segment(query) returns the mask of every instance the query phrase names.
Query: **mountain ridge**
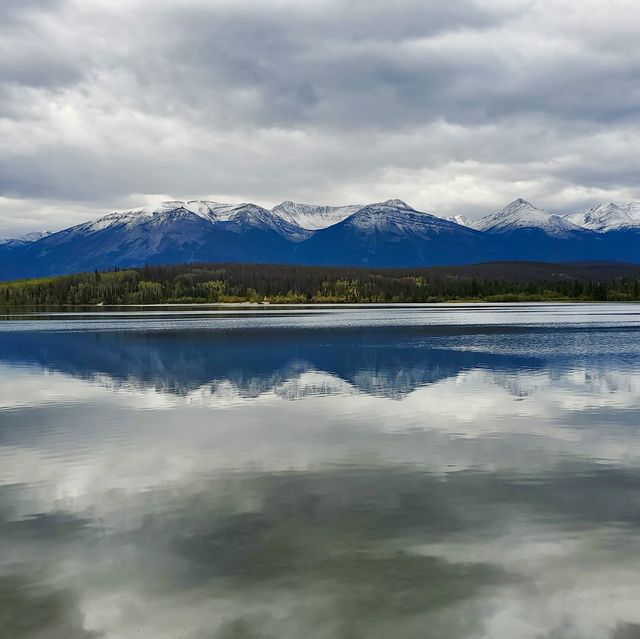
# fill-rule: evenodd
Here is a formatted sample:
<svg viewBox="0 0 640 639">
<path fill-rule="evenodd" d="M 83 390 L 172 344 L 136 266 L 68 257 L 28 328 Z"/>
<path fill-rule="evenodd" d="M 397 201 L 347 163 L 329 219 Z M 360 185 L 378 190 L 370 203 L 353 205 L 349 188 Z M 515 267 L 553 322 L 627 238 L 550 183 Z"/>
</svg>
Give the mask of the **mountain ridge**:
<svg viewBox="0 0 640 639">
<path fill-rule="evenodd" d="M 578 225 L 600 233 L 623 228 L 627 228 L 640 227 L 640 202 L 636 201 L 630 201 L 626 202 L 609 202 L 598 205 L 584 212 L 575 212 L 564 217 L 566 219 Z"/>
<path fill-rule="evenodd" d="M 499 211 L 484 217 L 473 225 L 475 229 L 491 233 L 509 233 L 523 229 L 537 229 L 551 236 L 566 237 L 573 233 L 580 232 L 581 228 L 565 218 L 539 208 L 522 198 L 518 198 Z"/>
<path fill-rule="evenodd" d="M 224 261 L 329 265 L 412 266 L 447 264 L 466 264 L 491 260 L 537 260 L 550 261 L 609 260 L 640 262 L 640 202 L 602 204 L 585 212 L 562 216 L 550 213 L 519 197 L 501 210 L 473 222 L 459 216 L 452 219 L 417 210 L 398 198 L 365 205 L 332 206 L 296 203 L 288 199 L 270 209 L 250 203 L 231 204 L 204 200 L 170 200 L 155 206 L 119 211 L 52 233 L 0 242 L 0 279 L 50 275 L 133 265 L 203 261 Z"/>
</svg>

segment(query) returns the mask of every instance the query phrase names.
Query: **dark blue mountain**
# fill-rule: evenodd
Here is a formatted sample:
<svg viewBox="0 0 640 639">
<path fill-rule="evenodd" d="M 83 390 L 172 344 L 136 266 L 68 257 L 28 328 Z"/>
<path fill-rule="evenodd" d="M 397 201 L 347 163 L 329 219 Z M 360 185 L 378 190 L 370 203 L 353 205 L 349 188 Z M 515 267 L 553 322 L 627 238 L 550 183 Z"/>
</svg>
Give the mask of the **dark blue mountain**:
<svg viewBox="0 0 640 639">
<path fill-rule="evenodd" d="M 498 212 L 488 215 L 476 223 L 473 227 L 494 238 L 498 238 L 501 244 L 502 260 L 528 260 L 558 262 L 602 260 L 636 262 L 640 259 L 640 244 L 637 243 L 639 227 L 617 228 L 609 232 L 597 232 L 588 226 L 580 226 L 571 220 L 576 218 L 575 214 L 565 217 L 554 215 L 537 207 L 522 199 L 517 199 Z"/>
<path fill-rule="evenodd" d="M 0 272 L 2 279 L 43 276 L 156 263 L 175 263 L 217 260 L 225 261 L 269 263 L 283 261 L 295 244 L 307 238 L 309 232 L 280 218 L 271 212 L 251 204 L 235 206 L 210 206 L 205 203 L 168 202 L 155 210 L 141 210 L 110 214 L 96 221 L 75 226 L 19 247 L 0 247 Z"/>
<path fill-rule="evenodd" d="M 562 217 L 548 213 L 523 200 L 516 200 L 503 209 L 475 223 L 463 224 L 417 211 L 399 199 L 364 206 L 332 207 L 283 203 L 270 210 L 251 204 L 230 205 L 204 201 L 166 202 L 157 208 L 112 213 L 102 218 L 41 237 L 33 236 L 0 243 L 0 279 L 7 280 L 140 265 L 200 262 L 287 263 L 325 265 L 357 265 L 381 267 L 467 264 L 495 260 L 523 260 L 557 262 L 602 260 L 640 263 L 640 219 L 636 220 L 634 205 L 604 205 L 585 213 Z M 584 221 L 583 227 L 572 220 Z"/>
<path fill-rule="evenodd" d="M 314 235 L 298 247 L 306 263 L 322 265 L 334 265 L 405 266 L 451 264 L 464 264 L 500 258 L 500 242 L 478 231 L 432 215 L 416 211 L 400 200 L 390 200 L 385 202 L 366 206 L 342 221 Z"/>
</svg>

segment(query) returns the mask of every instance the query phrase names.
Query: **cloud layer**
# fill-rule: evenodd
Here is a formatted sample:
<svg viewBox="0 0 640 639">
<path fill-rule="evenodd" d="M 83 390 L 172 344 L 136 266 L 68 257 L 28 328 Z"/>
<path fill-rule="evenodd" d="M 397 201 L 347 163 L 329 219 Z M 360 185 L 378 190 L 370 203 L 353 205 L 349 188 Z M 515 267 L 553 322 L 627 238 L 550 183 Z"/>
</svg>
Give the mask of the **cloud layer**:
<svg viewBox="0 0 640 639">
<path fill-rule="evenodd" d="M 640 104 L 640 6 L 632 0 L 527 0 L 377 1 L 312 0 L 308 2 L 228 0 L 159 0 L 151 7 L 140 0 L 8 0 L 0 8 L 0 235 L 41 227 L 55 229 L 111 209 L 145 204 L 165 197 L 251 200 L 269 206 L 284 198 L 342 204 L 400 197 L 424 210 L 475 215 L 493 210 L 519 195 L 556 210 L 575 210 L 603 200 L 640 198 L 635 169 L 639 164 Z"/>
</svg>

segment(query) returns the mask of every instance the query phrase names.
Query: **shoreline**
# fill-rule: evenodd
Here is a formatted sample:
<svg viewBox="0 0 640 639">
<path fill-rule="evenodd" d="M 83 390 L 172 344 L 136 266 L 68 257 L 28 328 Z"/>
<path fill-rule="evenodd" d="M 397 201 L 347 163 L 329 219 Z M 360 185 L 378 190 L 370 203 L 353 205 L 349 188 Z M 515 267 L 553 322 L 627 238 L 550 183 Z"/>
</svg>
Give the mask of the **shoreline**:
<svg viewBox="0 0 640 639">
<path fill-rule="evenodd" d="M 45 313 L 47 308 L 56 311 L 82 309 L 86 312 L 119 309 L 182 309 L 186 310 L 191 309 L 248 309 L 254 310 L 285 309 L 332 309 L 347 308 L 351 309 L 364 308 L 408 308 L 453 307 L 466 305 L 471 306 L 508 307 L 514 305 L 527 305 L 536 306 L 559 305 L 639 305 L 640 301 L 636 300 L 588 300 L 566 299 L 534 300 L 509 300 L 499 301 L 476 299 L 457 299 L 437 302 L 345 302 L 290 303 L 222 302 L 200 303 L 165 303 L 143 304 L 96 304 L 92 305 L 72 304 L 48 305 L 0 305 L 0 313 L 15 310 L 40 309 Z"/>
</svg>

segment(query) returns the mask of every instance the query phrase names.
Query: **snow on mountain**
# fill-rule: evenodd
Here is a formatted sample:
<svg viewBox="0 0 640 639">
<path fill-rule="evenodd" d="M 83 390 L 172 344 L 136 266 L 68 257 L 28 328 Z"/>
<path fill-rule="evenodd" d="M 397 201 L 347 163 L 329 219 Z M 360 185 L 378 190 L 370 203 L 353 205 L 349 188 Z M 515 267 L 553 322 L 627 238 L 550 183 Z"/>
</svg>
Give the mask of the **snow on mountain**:
<svg viewBox="0 0 640 639">
<path fill-rule="evenodd" d="M 253 204 L 244 204 L 230 210 L 228 214 L 227 225 L 234 225 L 239 232 L 251 228 L 274 231 L 287 239 L 295 242 L 299 242 L 308 238 L 313 233 L 288 220 L 284 219 L 268 210 Z"/>
<path fill-rule="evenodd" d="M 475 229 L 494 234 L 501 234 L 508 233 L 518 230 L 539 230 L 552 237 L 566 238 L 582 230 L 580 227 L 568 220 L 539 208 L 523 199 L 517 199 L 498 212 L 486 216 L 473 225 Z"/>
<path fill-rule="evenodd" d="M 156 223 L 172 215 L 194 216 L 210 222 L 227 221 L 234 216 L 234 211 L 246 205 L 232 205 L 201 201 L 184 202 L 180 201 L 165 201 L 154 207 L 142 207 L 129 210 L 112 212 L 96 220 L 79 225 L 75 228 L 89 232 L 97 232 L 111 227 L 122 226 L 132 227 L 148 223 L 155 219 Z"/>
<path fill-rule="evenodd" d="M 37 241 L 51 234 L 51 232 L 47 231 L 34 231 L 21 236 L 16 238 L 8 238 L 0 241 L 0 245 L 14 245 L 16 246 L 25 244 L 29 244 Z"/>
<path fill-rule="evenodd" d="M 29 243 L 37 241 L 51 234 L 51 231 L 35 231 L 26 234 L 16 239 L 22 242 Z"/>
<path fill-rule="evenodd" d="M 390 232 L 396 234 L 406 234 L 410 233 L 420 236 L 428 230 L 430 234 L 439 229 L 451 229 L 452 223 L 434 215 L 417 211 L 401 200 L 392 199 L 384 202 L 371 204 L 361 208 L 347 220 L 350 225 L 359 230 L 375 230 L 381 232 Z"/>
<path fill-rule="evenodd" d="M 474 222 L 462 215 L 455 215 L 453 216 L 449 216 L 442 218 L 448 221 L 453 222 L 461 226 L 464 226 L 470 228 L 474 228 Z"/>
<path fill-rule="evenodd" d="M 118 211 L 110 213 L 98 219 L 81 224 L 70 228 L 77 232 L 84 231 L 92 233 L 119 226 L 127 226 L 131 227 L 142 223 L 145 218 L 151 218 L 153 211 L 142 208 L 128 211 Z"/>
<path fill-rule="evenodd" d="M 311 232 L 281 218 L 270 211 L 254 204 L 233 205 L 202 201 L 169 201 L 156 206 L 123 211 L 115 211 L 97 220 L 83 223 L 49 235 L 36 242 L 19 246 L 0 246 L 0 279 L 59 274 L 144 264 L 197 262 L 203 261 L 272 263 L 285 260 L 296 261 L 298 244 L 308 238 Z"/>
<path fill-rule="evenodd" d="M 501 255 L 495 251 L 495 237 L 485 237 L 477 231 L 426 213 L 419 212 L 400 200 L 389 200 L 363 207 L 342 222 L 317 232 L 300 246 L 298 261 L 302 263 L 336 265 L 403 266 L 427 264 L 465 263 L 495 259 Z"/>
<path fill-rule="evenodd" d="M 392 199 L 374 204 L 335 207 L 284 202 L 269 210 L 251 203 L 231 204 L 202 200 L 163 202 L 155 206 L 112 212 L 100 218 L 51 234 L 34 234 L 0 243 L 0 279 L 41 276 L 146 264 L 204 262 L 288 263 L 318 265 L 421 266 L 503 260 L 537 260 L 554 262 L 598 260 L 639 262 L 640 202 L 602 204 L 587 212 L 561 217 L 538 208 L 520 198 L 500 211 L 475 222 L 458 215 L 449 219 L 418 211 L 401 200 Z"/>
<path fill-rule="evenodd" d="M 587 210 L 566 215 L 564 219 L 584 228 L 600 233 L 604 233 L 613 230 L 618 230 L 635 227 L 640 227 L 640 201 L 631 201 L 629 202 L 614 202 L 604 203 Z"/>
<path fill-rule="evenodd" d="M 115 211 L 94 221 L 78 225 L 68 230 L 78 233 L 93 233 L 119 227 L 129 230 L 143 226 L 150 228 L 159 227 L 182 220 L 192 222 L 200 220 L 215 225 L 223 225 L 225 229 L 238 232 L 251 228 L 275 231 L 290 240 L 299 241 L 308 238 L 308 232 L 292 222 L 284 219 L 261 207 L 250 203 L 230 204 L 199 200 L 187 201 L 165 201 L 154 207 L 145 207 L 124 211 Z"/>
<path fill-rule="evenodd" d="M 295 203 L 291 201 L 285 201 L 271 209 L 271 212 L 277 215 L 283 219 L 299 226 L 304 229 L 312 231 L 323 229 L 338 223 L 342 221 L 363 207 L 359 205 L 335 206 L 318 205 Z"/>
</svg>

